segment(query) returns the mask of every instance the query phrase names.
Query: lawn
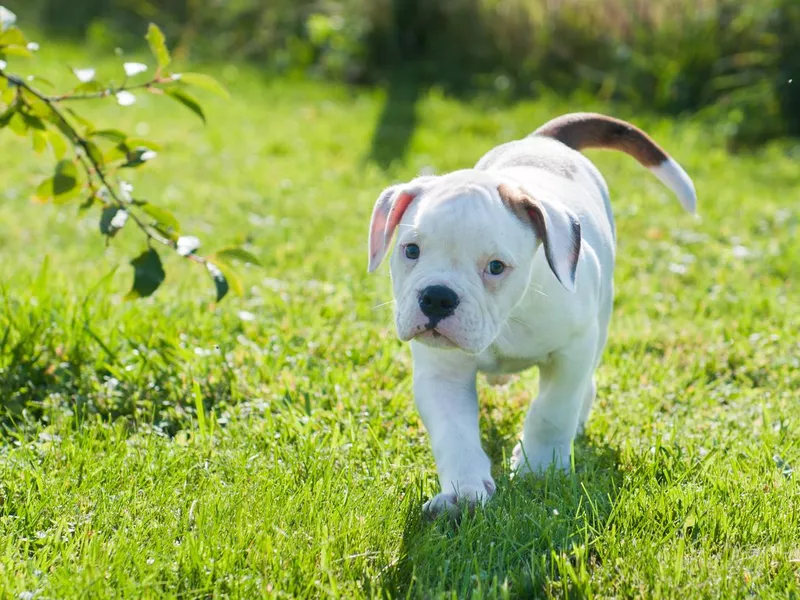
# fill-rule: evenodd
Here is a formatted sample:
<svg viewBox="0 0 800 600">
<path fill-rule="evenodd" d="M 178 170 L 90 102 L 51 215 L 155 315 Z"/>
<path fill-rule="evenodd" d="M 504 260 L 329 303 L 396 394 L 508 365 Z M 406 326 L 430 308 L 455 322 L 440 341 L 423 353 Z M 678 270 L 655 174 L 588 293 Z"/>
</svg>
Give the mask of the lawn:
<svg viewBox="0 0 800 600">
<path fill-rule="evenodd" d="M 715 134 L 688 119 L 671 122 L 582 99 L 545 98 L 504 106 L 482 97 L 460 103 L 429 89 L 394 96 L 322 83 L 270 79 L 244 66 L 201 66 L 227 83 L 234 101 L 207 99 L 208 126 L 170 100 L 143 96 L 133 108 L 97 105 L 95 121 L 112 127 L 119 122 L 164 146 L 156 161 L 131 175 L 137 192 L 178 214 L 185 232 L 200 236 L 204 251 L 243 242 L 264 264 L 244 269 L 245 294 L 213 306 L 213 286 L 204 271 L 165 253 L 168 281 L 151 299 L 123 302 L 132 278 L 127 261 L 143 248 L 135 229 L 125 228 L 107 250 L 97 230 L 97 213 L 30 202 L 31 193 L 53 164 L 8 131 L 0 132 L 0 399 L 0 596 L 9 598 L 178 597 L 633 597 L 786 598 L 800 595 L 800 420 L 800 174 L 797 147 L 780 143 L 748 155 L 729 156 Z M 366 233 L 372 203 L 384 186 L 431 168 L 439 172 L 469 166 L 492 145 L 524 135 L 558 113 L 586 109 L 610 112 L 641 124 L 679 160 L 697 183 L 701 221 L 687 215 L 659 182 L 627 156 L 592 152 L 610 186 L 618 225 L 617 301 L 594 410 L 585 436 L 577 441 L 573 473 L 509 481 L 507 460 L 536 387 L 536 371 L 523 373 L 505 388 L 479 384 L 485 445 L 494 463 L 499 492 L 486 508 L 457 524 L 423 521 L 420 504 L 437 491 L 433 460 L 412 400 L 410 352 L 393 335 L 388 268 L 367 276 Z M 34 71 L 62 81 L 71 76 L 61 63 L 113 71 L 117 64 L 70 46 L 43 47 Z"/>
</svg>

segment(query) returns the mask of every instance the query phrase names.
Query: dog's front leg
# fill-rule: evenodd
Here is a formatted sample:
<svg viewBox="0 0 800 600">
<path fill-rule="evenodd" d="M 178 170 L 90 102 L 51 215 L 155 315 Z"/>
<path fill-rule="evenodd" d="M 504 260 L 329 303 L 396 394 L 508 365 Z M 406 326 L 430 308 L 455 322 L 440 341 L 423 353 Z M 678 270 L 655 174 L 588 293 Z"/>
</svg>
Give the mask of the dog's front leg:
<svg viewBox="0 0 800 600">
<path fill-rule="evenodd" d="M 596 329 L 592 329 L 552 356 L 546 364 L 540 365 L 540 393 L 529 409 L 525 419 L 522 440 L 513 451 L 511 469 L 518 474 L 543 471 L 552 463 L 564 470 L 569 469 L 571 445 L 577 431 L 587 397 L 591 390 L 593 374 L 598 346 Z"/>
<path fill-rule="evenodd" d="M 441 492 L 423 506 L 425 513 L 433 515 L 445 512 L 454 517 L 459 515 L 459 502 L 464 501 L 470 508 L 483 503 L 494 493 L 495 485 L 491 475 L 489 459 L 481 446 L 476 385 L 477 364 L 474 358 L 458 350 L 443 350 L 412 343 L 414 362 L 414 387 L 415 401 L 428 433 L 437 467 Z"/>
</svg>

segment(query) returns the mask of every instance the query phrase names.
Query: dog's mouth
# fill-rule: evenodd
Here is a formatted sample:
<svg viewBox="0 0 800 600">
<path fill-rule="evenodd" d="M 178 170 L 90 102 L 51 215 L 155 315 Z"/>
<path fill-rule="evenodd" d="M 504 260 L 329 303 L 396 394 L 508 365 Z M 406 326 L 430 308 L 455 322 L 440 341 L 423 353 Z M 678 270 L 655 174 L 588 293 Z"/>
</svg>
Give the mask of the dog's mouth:
<svg viewBox="0 0 800 600">
<path fill-rule="evenodd" d="M 446 348 L 453 348 L 458 347 L 458 345 L 434 325 L 427 325 L 418 332 L 414 337 L 419 341 L 433 347 Z"/>
</svg>

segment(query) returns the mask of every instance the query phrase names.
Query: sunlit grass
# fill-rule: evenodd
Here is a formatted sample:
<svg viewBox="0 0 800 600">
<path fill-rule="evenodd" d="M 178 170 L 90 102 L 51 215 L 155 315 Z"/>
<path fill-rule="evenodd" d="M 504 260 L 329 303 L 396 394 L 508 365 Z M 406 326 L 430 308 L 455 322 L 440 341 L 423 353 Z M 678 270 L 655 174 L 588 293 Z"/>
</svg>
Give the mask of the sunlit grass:
<svg viewBox="0 0 800 600">
<path fill-rule="evenodd" d="M 800 321 L 796 276 L 800 269 L 800 172 L 789 147 L 772 147 L 753 157 L 729 157 L 701 127 L 628 114 L 590 102 L 544 100 L 501 109 L 485 99 L 462 105 L 431 92 L 416 107 L 416 128 L 404 155 L 392 146 L 403 131 L 384 134 L 382 156 L 398 155 L 386 172 L 369 159 L 385 96 L 323 84 L 263 80 L 255 71 L 228 65 L 214 68 L 234 93 L 231 105 L 208 97 L 208 128 L 178 105 L 143 96 L 131 110 L 98 105 L 96 121 L 111 126 L 118 121 L 165 146 L 158 159 L 131 179 L 144 197 L 177 213 L 185 231 L 201 238 L 204 250 L 245 242 L 265 266 L 245 269 L 246 294 L 212 309 L 213 286 L 204 271 L 166 254 L 167 281 L 151 300 L 123 303 L 132 278 L 127 262 L 143 243 L 132 228 L 105 250 L 94 213 L 78 214 L 76 206 L 34 206 L 28 196 L 52 165 L 7 131 L 0 132 L 0 298 L 0 388 L 3 431 L 0 447 L 0 595 L 11 597 L 306 597 L 310 596 L 523 597 L 578 595 L 606 597 L 787 597 L 800 593 L 800 489 L 794 469 L 800 462 Z M 458 526 L 420 521 L 420 504 L 437 489 L 432 457 L 411 400 L 409 351 L 393 337 L 388 272 L 366 276 L 366 229 L 372 203 L 383 186 L 430 168 L 442 171 L 468 166 L 493 145 L 525 134 L 558 113 L 596 108 L 634 119 L 675 155 L 696 181 L 702 220 L 694 221 L 656 180 L 626 156 L 592 153 L 611 187 L 619 234 L 617 302 L 608 350 L 599 372 L 599 398 L 585 438 L 577 442 L 575 474 L 509 482 L 505 462 L 536 384 L 535 372 L 525 373 L 503 389 L 481 386 L 484 439 L 497 468 L 498 494 L 487 508 Z M 73 48 L 43 49 L 40 71 L 56 81 L 70 76 L 59 62 L 117 68 Z"/>
</svg>

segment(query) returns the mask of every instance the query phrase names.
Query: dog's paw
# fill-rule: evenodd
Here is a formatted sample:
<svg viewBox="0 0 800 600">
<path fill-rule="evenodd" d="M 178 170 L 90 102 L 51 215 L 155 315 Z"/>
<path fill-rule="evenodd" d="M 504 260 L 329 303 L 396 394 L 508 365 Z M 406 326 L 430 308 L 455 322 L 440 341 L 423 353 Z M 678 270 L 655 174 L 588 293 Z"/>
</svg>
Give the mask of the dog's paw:
<svg viewBox="0 0 800 600">
<path fill-rule="evenodd" d="M 521 476 L 532 474 L 543 473 L 553 464 L 559 469 L 565 472 L 570 470 L 570 445 L 548 446 L 525 448 L 521 442 L 513 448 L 511 459 L 511 468 L 512 476 Z"/>
<path fill-rule="evenodd" d="M 462 513 L 462 509 L 466 508 L 471 515 L 477 506 L 483 506 L 486 502 L 495 493 L 495 482 L 491 479 L 485 479 L 476 484 L 467 482 L 455 486 L 456 492 L 441 492 L 423 505 L 423 513 L 432 520 L 442 515 L 446 515 L 451 519 L 458 519 Z"/>
</svg>

